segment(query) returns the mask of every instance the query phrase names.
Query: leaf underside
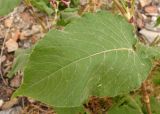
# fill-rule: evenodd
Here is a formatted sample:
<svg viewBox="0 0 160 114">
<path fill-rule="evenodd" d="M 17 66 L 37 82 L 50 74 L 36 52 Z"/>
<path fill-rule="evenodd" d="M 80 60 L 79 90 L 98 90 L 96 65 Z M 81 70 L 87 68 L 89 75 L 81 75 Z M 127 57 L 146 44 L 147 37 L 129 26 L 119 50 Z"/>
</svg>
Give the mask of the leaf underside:
<svg viewBox="0 0 160 114">
<path fill-rule="evenodd" d="M 121 94 L 127 93 L 132 90 L 136 89 L 147 76 L 151 68 L 150 62 L 148 58 L 141 57 L 141 54 L 134 51 L 132 47 L 136 44 L 136 39 L 133 33 L 133 28 L 125 19 L 120 16 L 116 15 L 106 12 L 99 12 L 95 14 L 88 14 L 78 20 L 67 25 L 64 31 L 54 30 L 50 31 L 35 47 L 30 57 L 26 68 L 24 72 L 24 81 L 20 88 L 15 92 L 13 96 L 28 96 L 48 104 L 60 110 L 59 114 L 75 114 L 76 112 L 71 112 L 72 108 L 77 109 L 77 113 L 78 112 L 88 97 L 93 95 L 100 96 L 115 96 Z M 68 108 L 68 113 L 63 109 L 67 110 Z"/>
<path fill-rule="evenodd" d="M 15 54 L 15 58 L 13 62 L 12 68 L 8 74 L 7 76 L 10 78 L 12 78 L 14 75 L 15 74 L 19 71 L 23 71 L 25 66 L 27 63 L 31 52 L 32 48 L 28 48 L 30 49 L 21 49 L 17 50 Z"/>
</svg>

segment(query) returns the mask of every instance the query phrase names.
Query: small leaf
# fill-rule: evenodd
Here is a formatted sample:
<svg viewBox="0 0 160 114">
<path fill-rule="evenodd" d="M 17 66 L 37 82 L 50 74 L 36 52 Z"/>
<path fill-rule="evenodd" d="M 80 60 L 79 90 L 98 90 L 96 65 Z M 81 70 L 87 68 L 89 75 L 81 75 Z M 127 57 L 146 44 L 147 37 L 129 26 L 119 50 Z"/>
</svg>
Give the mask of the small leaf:
<svg viewBox="0 0 160 114">
<path fill-rule="evenodd" d="M 159 85 L 160 85 L 160 67 L 158 65 L 155 71 L 154 71 L 152 80 L 154 84 Z"/>
<path fill-rule="evenodd" d="M 142 101 L 141 96 L 137 95 L 136 94 L 136 98 L 133 98 L 129 96 L 125 97 L 124 97 L 117 102 L 117 104 L 115 104 L 110 110 L 109 108 L 108 114 L 147 114 L 146 105 L 142 103 Z M 158 102 L 153 96 L 150 98 L 150 102 L 152 114 L 159 114 L 160 112 L 160 102 Z"/>
<path fill-rule="evenodd" d="M 80 0 L 71 0 L 71 7 L 76 7 L 80 4 Z"/>
<path fill-rule="evenodd" d="M 158 17 L 155 25 L 156 26 L 160 25 L 160 17 Z"/>
<path fill-rule="evenodd" d="M 160 107 L 159 109 L 160 105 L 160 102 L 158 100 L 157 101 L 155 97 L 151 96 L 150 98 L 150 102 L 151 110 L 152 114 L 160 114 Z M 145 114 L 149 114 L 147 112 L 146 105 L 144 103 L 142 109 L 143 109 L 143 113 Z"/>
<path fill-rule="evenodd" d="M 50 15 L 55 11 L 47 4 L 49 4 L 49 0 L 48 1 L 44 0 L 31 0 L 32 5 L 34 6 L 41 11 L 42 11 L 46 12 L 49 16 Z"/>
<path fill-rule="evenodd" d="M 136 39 L 133 33 L 133 27 L 123 18 L 121 16 L 105 12 L 99 12 L 95 14 L 88 13 L 84 17 L 77 20 L 67 25 L 64 31 L 55 30 L 51 30 L 35 47 L 31 55 L 28 63 L 26 67 L 24 73 L 24 82 L 18 90 L 14 93 L 13 97 L 22 95 L 31 97 L 37 100 L 41 101 L 64 111 L 64 108 L 82 107 L 87 98 L 94 95 L 99 96 L 109 96 L 113 97 L 122 94 L 128 93 L 128 92 L 137 88 L 141 85 L 141 82 L 145 80 L 148 75 L 152 66 L 151 60 L 152 56 L 144 56 L 149 53 L 143 51 L 145 50 L 138 51 L 138 48 L 134 49 L 136 43 Z M 77 114 L 79 111 L 77 109 Z"/>
<path fill-rule="evenodd" d="M 156 97 L 151 97 L 150 100 L 152 113 L 155 114 L 160 114 L 160 102 L 159 101 L 154 98 Z"/>
<path fill-rule="evenodd" d="M 159 60 L 160 58 L 160 47 L 156 46 L 148 46 L 141 43 L 137 43 L 135 47 L 137 48 L 137 54 L 138 52 L 140 56 L 141 54 L 141 57 L 150 59 L 151 60 Z"/>
<path fill-rule="evenodd" d="M 19 71 L 23 71 L 25 66 L 26 66 L 27 63 L 29 59 L 29 55 L 30 55 L 32 49 L 20 49 L 18 50 L 17 50 L 15 54 L 15 58 L 13 62 L 12 68 L 8 75 L 9 79 L 10 78 L 16 73 Z"/>
<path fill-rule="evenodd" d="M 9 13 L 19 4 L 21 0 L 0 0 L 0 16 L 3 16 Z"/>
<path fill-rule="evenodd" d="M 81 17 L 78 15 L 78 10 L 73 8 L 68 8 L 66 9 L 65 10 L 60 12 L 60 18 L 61 18 L 59 22 L 58 20 L 58 25 L 60 25 L 64 26 L 77 19 Z"/>
<path fill-rule="evenodd" d="M 124 97 L 117 102 L 118 103 L 114 105 L 116 106 L 114 106 L 110 109 L 109 110 L 107 114 L 144 114 L 142 111 L 141 107 L 140 106 L 137 102 L 136 100 L 129 96 L 125 96 L 127 97 Z"/>
</svg>

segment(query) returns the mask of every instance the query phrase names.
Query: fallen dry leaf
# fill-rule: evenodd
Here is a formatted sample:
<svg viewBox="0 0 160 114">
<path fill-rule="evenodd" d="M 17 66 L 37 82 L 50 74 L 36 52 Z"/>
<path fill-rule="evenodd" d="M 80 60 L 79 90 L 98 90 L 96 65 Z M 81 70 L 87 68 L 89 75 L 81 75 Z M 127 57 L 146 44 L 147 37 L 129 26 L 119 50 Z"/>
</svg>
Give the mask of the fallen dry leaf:
<svg viewBox="0 0 160 114">
<path fill-rule="evenodd" d="M 6 60 L 6 56 L 4 54 L 1 58 L 0 56 L 0 61 L 1 63 L 5 61 Z"/>
<path fill-rule="evenodd" d="M 1 98 L 0 101 L 0 108 L 1 108 L 4 102 Z"/>
<path fill-rule="evenodd" d="M 0 111 L 0 114 L 24 114 L 26 113 L 22 113 L 22 107 L 18 106 L 12 108 L 11 109 Z M 27 114 L 28 114 L 28 113 L 27 112 Z M 35 114 L 35 113 L 34 112 L 34 114 Z"/>
<path fill-rule="evenodd" d="M 14 77 L 10 82 L 10 86 L 13 87 L 19 87 L 21 83 L 21 76 L 19 75 L 18 75 L 14 76 Z"/>
<path fill-rule="evenodd" d="M 17 30 L 14 34 L 12 38 L 15 42 L 16 41 L 19 39 L 20 35 L 21 34 L 19 30 Z"/>
<path fill-rule="evenodd" d="M 10 28 L 12 25 L 13 19 L 8 18 L 8 20 L 7 18 L 4 22 L 5 27 L 6 27 Z"/>
<path fill-rule="evenodd" d="M 157 7 L 152 5 L 153 6 L 148 6 L 144 8 L 146 9 L 144 9 L 146 13 L 158 13 L 158 11 Z"/>
<path fill-rule="evenodd" d="M 153 1 L 151 0 L 139 0 L 141 7 L 143 7 L 151 3 Z"/>
<path fill-rule="evenodd" d="M 11 39 L 9 39 L 5 44 L 7 48 L 7 51 L 10 52 L 16 51 L 18 48 L 18 44 L 15 40 Z"/>
<path fill-rule="evenodd" d="M 139 33 L 145 37 L 148 42 L 149 40 L 149 43 L 152 43 L 157 36 L 160 36 L 160 33 L 152 31 L 145 29 L 141 29 Z"/>
<path fill-rule="evenodd" d="M 18 99 L 17 98 L 13 98 L 15 99 L 11 99 L 10 101 L 5 102 L 2 106 L 2 110 L 5 110 L 10 108 L 18 103 Z"/>
<path fill-rule="evenodd" d="M 33 16 L 31 16 L 28 12 L 24 12 L 20 14 L 20 15 L 23 20 L 24 21 L 28 23 L 32 23 L 34 19 Z"/>
</svg>

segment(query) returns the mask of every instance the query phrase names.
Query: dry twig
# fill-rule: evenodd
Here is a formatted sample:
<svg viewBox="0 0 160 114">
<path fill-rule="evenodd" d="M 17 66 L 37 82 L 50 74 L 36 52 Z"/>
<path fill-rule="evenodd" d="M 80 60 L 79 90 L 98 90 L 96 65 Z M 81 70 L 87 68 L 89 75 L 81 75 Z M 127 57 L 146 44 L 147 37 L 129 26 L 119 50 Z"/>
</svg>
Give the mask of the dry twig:
<svg viewBox="0 0 160 114">
<path fill-rule="evenodd" d="M 150 103 L 150 99 L 146 89 L 146 85 L 145 80 L 142 84 L 142 90 L 143 96 L 143 100 L 146 106 L 147 112 L 148 114 L 152 114 L 151 109 Z"/>
<path fill-rule="evenodd" d="M 4 78 L 2 70 L 2 59 L 1 59 L 3 55 L 3 52 L 5 47 L 5 43 L 6 41 L 12 26 L 13 22 L 12 20 L 11 26 L 7 29 L 4 39 L 1 49 L 0 58 L 0 71 L 1 79 L 2 79 L 4 84 L 7 85 L 7 83 Z"/>
</svg>

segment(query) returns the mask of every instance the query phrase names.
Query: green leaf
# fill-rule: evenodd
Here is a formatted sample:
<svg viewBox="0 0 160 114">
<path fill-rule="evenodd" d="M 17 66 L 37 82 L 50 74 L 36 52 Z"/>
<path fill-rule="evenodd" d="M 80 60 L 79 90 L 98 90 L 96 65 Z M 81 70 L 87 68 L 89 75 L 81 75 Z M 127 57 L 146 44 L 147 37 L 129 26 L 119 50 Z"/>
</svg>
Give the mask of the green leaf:
<svg viewBox="0 0 160 114">
<path fill-rule="evenodd" d="M 151 106 L 152 114 L 160 114 L 160 107 L 159 109 L 160 105 L 160 102 L 159 101 L 154 98 L 156 97 L 151 97 L 150 100 Z"/>
<path fill-rule="evenodd" d="M 58 25 L 60 25 L 64 26 L 77 19 L 81 17 L 78 15 L 78 9 L 70 8 L 66 8 L 65 10 L 60 12 L 60 18 L 62 18 L 58 21 Z"/>
<path fill-rule="evenodd" d="M 24 81 L 20 88 L 14 93 L 13 97 L 18 96 L 28 96 L 48 104 L 56 108 L 60 108 L 63 110 L 65 108 L 81 107 L 88 97 L 93 95 L 100 96 L 115 96 L 126 93 L 139 87 L 144 79 L 145 80 L 152 66 L 150 59 L 142 54 L 143 50 L 142 49 L 141 53 L 133 48 L 136 43 L 136 39 L 133 33 L 133 27 L 125 19 L 118 15 L 113 14 L 106 12 L 100 12 L 96 14 L 89 13 L 82 18 L 67 25 L 64 31 L 56 30 L 51 30 L 35 47 L 30 57 L 26 68 L 24 72 Z"/>
<path fill-rule="evenodd" d="M 139 43 L 137 43 L 135 47 L 137 48 L 137 52 L 140 56 L 141 54 L 141 57 L 145 58 L 149 58 L 151 60 L 159 60 L 160 58 L 160 47 L 154 46 L 149 46 Z"/>
<path fill-rule="evenodd" d="M 142 97 L 138 95 L 136 95 L 136 98 L 134 98 L 130 96 L 124 96 L 117 100 L 115 105 L 110 109 L 109 109 L 107 114 L 147 114 L 146 106 L 143 102 L 142 104 Z M 156 97 L 151 96 L 150 98 L 150 102 L 152 114 L 159 114 L 160 112 L 160 102 L 159 102 L 154 98 Z"/>
<path fill-rule="evenodd" d="M 160 85 L 160 67 L 158 65 L 156 71 L 154 71 L 152 79 L 153 83 L 157 85 Z"/>
<path fill-rule="evenodd" d="M 156 26 L 160 25 L 160 15 L 157 19 L 155 26 Z"/>
<path fill-rule="evenodd" d="M 129 96 L 125 96 L 127 97 L 124 97 L 117 102 L 118 103 L 114 105 L 116 106 L 114 106 L 110 109 L 109 110 L 107 114 L 144 114 L 142 111 L 141 107 L 137 102 L 136 100 Z"/>
<path fill-rule="evenodd" d="M 150 98 L 150 102 L 151 110 L 152 114 L 160 114 L 160 107 L 159 109 L 160 105 L 160 102 L 158 100 L 157 101 L 155 97 L 151 96 Z M 144 103 L 142 108 L 144 113 L 145 114 L 149 114 L 147 112 L 146 105 Z"/>
<path fill-rule="evenodd" d="M 30 49 L 21 49 L 17 50 L 15 54 L 15 58 L 13 62 L 12 68 L 8 75 L 9 79 L 10 78 L 16 73 L 19 71 L 23 71 L 25 66 L 26 66 L 27 63 L 29 59 L 29 56 L 31 52 L 32 48 Z"/>
<path fill-rule="evenodd" d="M 43 11 L 47 13 L 49 15 L 51 15 L 54 11 L 49 5 L 49 0 L 48 1 L 44 0 L 31 0 L 32 5 L 34 6 L 41 11 Z"/>
<path fill-rule="evenodd" d="M 146 105 L 142 103 L 142 99 L 141 96 L 137 95 L 136 94 L 136 98 L 133 98 L 129 96 L 122 97 L 119 101 L 118 99 L 117 105 L 116 103 L 111 109 L 110 108 L 107 114 L 147 114 Z M 159 114 L 160 112 L 160 102 L 159 102 L 155 99 L 156 98 L 152 96 L 150 99 L 150 102 L 152 114 Z"/>
<path fill-rule="evenodd" d="M 19 4 L 21 0 L 0 0 L 0 16 L 3 16 L 9 13 Z"/>
<path fill-rule="evenodd" d="M 71 7 L 76 7 L 80 4 L 80 0 L 71 0 Z"/>
<path fill-rule="evenodd" d="M 137 110 L 126 105 L 121 107 L 116 107 L 107 113 L 110 114 L 144 114 L 142 113 L 141 113 Z"/>
</svg>

